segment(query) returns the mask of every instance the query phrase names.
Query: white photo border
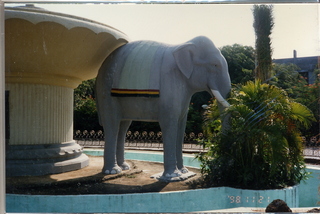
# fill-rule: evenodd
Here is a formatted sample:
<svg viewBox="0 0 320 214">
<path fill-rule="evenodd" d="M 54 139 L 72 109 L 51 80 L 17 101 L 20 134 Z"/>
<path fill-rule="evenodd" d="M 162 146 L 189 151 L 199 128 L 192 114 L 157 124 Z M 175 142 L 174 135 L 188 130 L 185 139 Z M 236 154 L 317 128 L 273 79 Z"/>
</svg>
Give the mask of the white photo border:
<svg viewBox="0 0 320 214">
<path fill-rule="evenodd" d="M 0 214 L 6 213 L 5 194 L 5 140 L 5 59 L 4 61 L 5 53 L 5 47 L 4 16 L 4 9 L 5 3 L 53 3 L 57 4 L 66 3 L 84 3 L 82 4 L 91 3 L 124 3 L 147 4 L 151 3 L 158 4 L 181 4 L 185 3 L 194 4 L 194 3 L 211 4 L 221 3 L 228 4 L 243 4 L 272 3 L 270 4 L 279 3 L 319 3 L 319 0 L 161 0 L 110 0 L 106 1 L 100 0 L 30 0 L 0 0 L 0 101 L 0 141 L 1 139 L 0 148 Z"/>
</svg>

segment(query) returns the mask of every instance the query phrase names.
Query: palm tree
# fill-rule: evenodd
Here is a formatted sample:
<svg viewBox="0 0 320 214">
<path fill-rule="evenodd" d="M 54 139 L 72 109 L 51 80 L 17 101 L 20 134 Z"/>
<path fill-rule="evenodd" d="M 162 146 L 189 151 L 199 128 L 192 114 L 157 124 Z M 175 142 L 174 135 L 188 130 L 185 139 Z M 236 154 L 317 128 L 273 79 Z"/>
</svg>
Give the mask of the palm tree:
<svg viewBox="0 0 320 214">
<path fill-rule="evenodd" d="M 206 116 L 206 134 L 210 137 L 208 141 L 204 143 L 209 150 L 209 153 L 198 155 L 203 164 L 202 170 L 206 182 L 211 186 L 218 185 L 224 185 L 243 188 L 259 189 L 270 188 L 280 188 L 285 186 L 297 184 L 307 176 L 302 153 L 302 139 L 300 135 L 300 128 L 305 128 L 309 127 L 314 119 L 312 112 L 306 107 L 299 103 L 295 102 L 289 98 L 284 90 L 275 86 L 267 84 L 262 84 L 260 80 L 253 82 L 251 81 L 234 89 L 229 100 L 230 106 L 224 113 L 231 115 L 230 120 L 230 129 L 225 133 L 221 133 L 218 110 L 215 104 L 211 106 Z"/>
<path fill-rule="evenodd" d="M 273 18 L 273 5 L 254 5 L 253 10 L 254 21 L 253 26 L 255 31 L 256 37 L 256 64 L 255 79 L 259 79 L 263 82 L 267 81 L 271 78 L 272 62 L 272 57 L 271 40 L 270 36 L 274 25 Z"/>
</svg>

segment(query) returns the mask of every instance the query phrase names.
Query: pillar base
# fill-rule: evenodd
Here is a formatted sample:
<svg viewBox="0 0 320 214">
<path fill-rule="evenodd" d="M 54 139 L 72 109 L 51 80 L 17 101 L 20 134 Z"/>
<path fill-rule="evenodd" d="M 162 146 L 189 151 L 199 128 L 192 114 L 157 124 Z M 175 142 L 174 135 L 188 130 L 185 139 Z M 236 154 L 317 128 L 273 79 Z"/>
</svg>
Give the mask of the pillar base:
<svg viewBox="0 0 320 214">
<path fill-rule="evenodd" d="M 76 170 L 88 166 L 89 162 L 89 158 L 84 154 L 82 152 L 82 148 L 74 141 L 64 143 L 60 144 L 42 145 L 8 145 L 6 149 L 6 176 L 34 176 L 59 173 Z"/>
</svg>

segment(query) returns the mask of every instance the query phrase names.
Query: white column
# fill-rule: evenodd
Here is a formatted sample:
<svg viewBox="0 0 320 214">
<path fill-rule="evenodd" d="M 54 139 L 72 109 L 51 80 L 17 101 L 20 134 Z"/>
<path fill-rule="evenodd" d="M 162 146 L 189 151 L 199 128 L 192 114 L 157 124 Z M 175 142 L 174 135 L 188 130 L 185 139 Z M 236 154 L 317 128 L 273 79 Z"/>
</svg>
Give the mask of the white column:
<svg viewBox="0 0 320 214">
<path fill-rule="evenodd" d="M 49 144 L 56 144 L 73 141 L 73 89 L 65 87 L 51 85 L 29 84 L 11 84 L 6 84 L 6 88 L 9 92 L 9 118 L 10 134 L 9 145 L 26 145 Z"/>
</svg>

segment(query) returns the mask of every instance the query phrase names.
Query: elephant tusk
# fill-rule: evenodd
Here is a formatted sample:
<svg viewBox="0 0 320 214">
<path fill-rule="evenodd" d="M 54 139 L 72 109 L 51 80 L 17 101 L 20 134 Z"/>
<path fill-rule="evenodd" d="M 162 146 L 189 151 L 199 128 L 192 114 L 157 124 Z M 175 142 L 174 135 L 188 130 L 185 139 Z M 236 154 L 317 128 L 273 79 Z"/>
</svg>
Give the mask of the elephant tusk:
<svg viewBox="0 0 320 214">
<path fill-rule="evenodd" d="M 230 105 L 222 96 L 219 91 L 215 90 L 211 90 L 211 91 L 219 103 L 226 108 L 230 107 Z"/>
</svg>

